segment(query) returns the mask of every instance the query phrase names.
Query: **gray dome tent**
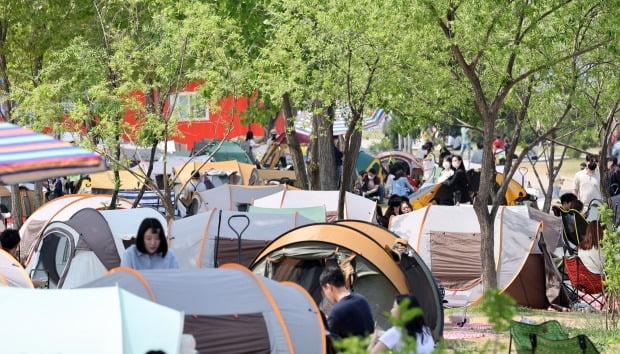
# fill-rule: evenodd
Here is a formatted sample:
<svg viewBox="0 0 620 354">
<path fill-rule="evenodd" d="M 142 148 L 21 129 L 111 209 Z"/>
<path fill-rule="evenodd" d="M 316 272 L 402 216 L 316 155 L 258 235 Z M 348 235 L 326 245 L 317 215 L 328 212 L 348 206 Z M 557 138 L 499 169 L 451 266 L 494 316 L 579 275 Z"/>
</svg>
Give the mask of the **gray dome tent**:
<svg viewBox="0 0 620 354">
<path fill-rule="evenodd" d="M 83 286 L 87 288 L 116 285 L 143 298 L 185 313 L 184 333 L 192 334 L 196 340 L 196 349 L 201 353 L 306 353 L 311 354 L 324 353 L 327 345 L 324 326 L 317 307 L 305 290 L 295 284 L 280 283 L 255 275 L 246 268 L 236 264 L 227 264 L 217 269 L 187 269 L 138 271 L 124 267 L 116 268 L 103 277 Z"/>
<path fill-rule="evenodd" d="M 318 278 L 327 259 L 335 257 L 350 282 L 350 288 L 366 297 L 370 304 L 375 318 L 381 327 L 386 328 L 390 325 L 385 315 L 389 311 L 397 293 L 413 293 L 419 299 L 426 322 L 432 330 L 435 339 L 441 338 L 443 330 L 443 307 L 438 288 L 429 269 L 413 249 L 407 245 L 407 241 L 399 238 L 385 229 L 363 221 L 344 220 L 334 224 L 312 224 L 296 228 L 280 236 L 273 241 L 259 254 L 250 267 L 256 273 L 280 281 L 293 281 L 307 289 L 317 303 L 322 303 L 322 296 Z"/>
</svg>

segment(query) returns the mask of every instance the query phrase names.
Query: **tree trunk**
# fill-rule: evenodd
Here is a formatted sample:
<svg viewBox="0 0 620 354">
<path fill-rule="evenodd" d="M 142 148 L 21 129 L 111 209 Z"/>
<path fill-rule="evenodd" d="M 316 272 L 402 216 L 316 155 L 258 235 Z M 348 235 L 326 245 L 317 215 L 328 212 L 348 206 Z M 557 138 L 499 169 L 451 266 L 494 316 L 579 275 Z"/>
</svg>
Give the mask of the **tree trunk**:
<svg viewBox="0 0 620 354">
<path fill-rule="evenodd" d="M 114 163 L 113 171 L 114 179 L 114 185 L 115 187 L 112 196 L 110 204 L 108 207 L 108 210 L 112 210 L 116 209 L 118 199 L 118 195 L 121 185 L 119 170 L 119 163 Z M 118 133 L 115 136 L 115 144 L 114 148 L 115 150 L 114 155 L 116 161 L 120 161 L 121 151 L 120 141 L 120 137 Z M 120 121 L 116 123 L 120 126 Z"/>
<path fill-rule="evenodd" d="M 320 169 L 319 160 L 318 137 L 317 133 L 319 128 L 317 120 L 313 114 L 312 124 L 312 128 L 313 134 L 310 142 L 309 153 L 309 164 L 308 168 L 310 187 L 311 190 L 320 190 Z"/>
<path fill-rule="evenodd" d="M 37 210 L 40 207 L 45 203 L 45 195 L 43 191 L 43 181 L 36 181 L 34 185 L 34 202 L 33 211 Z"/>
<path fill-rule="evenodd" d="M 338 212 L 338 219 L 341 220 L 345 218 L 344 211 L 346 192 L 351 190 L 351 183 L 355 175 L 358 153 L 361 145 L 362 131 L 354 130 L 351 135 L 345 135 L 344 149 L 343 154 L 343 164 L 340 188 L 339 189 Z"/>
<path fill-rule="evenodd" d="M 599 158 L 600 184 L 603 201 L 609 205 L 610 203 L 610 199 L 609 180 L 607 164 L 607 153 L 609 150 L 609 143 L 612 133 L 616 129 L 615 118 L 616 113 L 620 104 L 620 99 L 612 104 L 603 123 L 603 126 L 599 134 L 599 141 L 601 148 L 599 152 Z M 587 209 L 590 206 L 586 205 Z"/>
<path fill-rule="evenodd" d="M 11 199 L 11 216 L 13 220 L 13 228 L 18 230 L 21 228 L 23 215 L 22 210 L 22 201 L 18 183 L 10 186 L 12 198 Z"/>
<path fill-rule="evenodd" d="M 313 116 L 313 118 L 318 119 L 319 130 L 317 132 L 317 138 L 319 162 L 320 190 L 337 190 L 336 172 L 334 151 L 333 136 L 334 106 L 333 102 L 324 110 L 324 114 L 319 116 Z"/>
<path fill-rule="evenodd" d="M 132 208 L 137 208 L 146 190 L 149 186 L 147 182 L 152 180 L 151 176 L 153 169 L 154 160 L 157 149 L 158 142 L 156 141 L 152 144 L 149 159 L 149 166 L 144 176 L 145 180 L 137 196 L 132 205 Z M 154 114 L 158 114 L 155 110 L 155 90 L 151 89 L 145 96 L 146 112 Z M 162 198 L 164 196 L 160 196 L 162 203 L 165 198 Z M 159 196 L 159 188 L 157 188 L 157 193 Z M 153 184 L 157 185 L 156 182 Z M 165 169 L 164 174 L 165 176 Z"/>
<path fill-rule="evenodd" d="M 294 125 L 295 119 L 293 112 L 289 94 L 285 93 L 283 96 L 283 110 L 285 122 L 285 131 L 288 142 L 288 146 L 293 160 L 293 166 L 296 172 L 297 184 L 302 190 L 309 190 L 308 180 L 308 176 L 299 141 L 298 141 Z"/>
<path fill-rule="evenodd" d="M 494 156 L 492 150 L 492 141 L 494 134 L 494 125 L 495 119 L 488 114 L 483 118 L 484 128 L 483 152 L 480 181 L 478 195 L 474 202 L 474 210 L 480 223 L 481 239 L 481 245 L 480 254 L 482 266 L 483 289 L 488 290 L 497 287 L 497 278 L 494 255 L 494 221 L 497 209 L 495 204 L 490 212 L 488 202 L 494 201 L 495 167 Z"/>
</svg>

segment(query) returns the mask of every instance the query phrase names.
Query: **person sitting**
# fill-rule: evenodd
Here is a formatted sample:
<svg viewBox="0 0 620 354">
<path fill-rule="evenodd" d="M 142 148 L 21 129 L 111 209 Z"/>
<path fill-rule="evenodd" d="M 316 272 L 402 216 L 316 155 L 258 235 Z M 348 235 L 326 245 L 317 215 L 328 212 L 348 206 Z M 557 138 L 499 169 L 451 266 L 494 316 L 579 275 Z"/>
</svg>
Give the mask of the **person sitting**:
<svg viewBox="0 0 620 354">
<path fill-rule="evenodd" d="M 362 187 L 362 196 L 369 198 L 377 198 L 380 204 L 383 202 L 384 191 L 384 187 L 381 183 L 380 179 L 377 175 L 375 168 L 369 169 L 363 184 Z"/>
<path fill-rule="evenodd" d="M 454 175 L 454 170 L 452 167 L 452 162 L 451 156 L 445 156 L 442 162 L 443 169 L 437 181 L 438 183 L 442 183 L 442 185 L 439 189 L 434 199 L 438 205 L 454 205 L 454 187 L 452 183 L 444 183 Z"/>
<path fill-rule="evenodd" d="M 574 208 L 573 207 L 574 201 L 578 200 L 576 195 L 572 193 L 565 193 L 560 196 L 560 205 L 554 205 L 552 206 L 552 210 L 555 216 L 560 216 L 560 214 L 562 210 L 567 211 Z"/>
<path fill-rule="evenodd" d="M 368 347 L 368 352 L 372 354 L 394 351 L 401 352 L 403 348 L 408 343 L 402 335 L 405 334 L 415 339 L 415 353 L 420 354 L 432 353 L 435 345 L 430 328 L 426 325 L 422 313 L 418 315 L 403 325 L 404 328 L 394 326 L 383 332 L 379 331 L 375 331 Z M 391 312 L 393 318 L 402 320 L 401 308 L 411 311 L 414 309 L 420 309 L 420 305 L 416 297 L 412 294 L 398 294 L 395 298 Z"/>
<path fill-rule="evenodd" d="M 605 229 L 598 220 L 589 223 L 584 236 L 578 246 L 577 255 L 587 269 L 594 274 L 603 274 L 604 266 L 604 259 L 600 249 L 600 242 L 603 238 Z"/>
<path fill-rule="evenodd" d="M 394 194 L 388 198 L 388 207 L 383 217 L 383 221 L 382 226 L 388 228 L 392 216 L 401 214 L 401 205 L 403 198 L 398 195 Z"/>
<path fill-rule="evenodd" d="M 482 164 L 483 150 L 483 146 L 482 142 L 477 142 L 476 147 L 477 145 L 477 150 L 472 154 L 471 161 L 469 162 L 477 164 Z"/>
<path fill-rule="evenodd" d="M 9 228 L 4 230 L 0 235 L 0 244 L 2 249 L 13 256 L 17 260 L 19 260 L 18 250 L 21 239 L 20 235 L 18 230 L 13 229 Z"/>
<path fill-rule="evenodd" d="M 505 143 L 500 136 L 495 136 L 497 137 L 493 140 L 492 145 L 493 153 L 496 154 L 500 153 L 500 152 L 504 151 L 505 147 Z"/>
<path fill-rule="evenodd" d="M 412 212 L 413 209 L 411 205 L 407 199 L 403 198 L 403 199 L 400 206 L 400 215 Z"/>
<path fill-rule="evenodd" d="M 459 203 L 460 204 L 464 203 L 468 203 L 470 200 L 467 176 L 464 166 L 463 160 L 461 156 L 457 155 L 453 155 L 451 161 L 452 168 L 454 169 L 454 174 L 450 177 L 444 182 L 444 186 L 449 186 L 453 190 L 454 198 L 454 204 Z"/>
<path fill-rule="evenodd" d="M 121 265 L 138 270 L 147 269 L 175 269 L 179 267 L 176 257 L 173 251 L 168 248 L 168 243 L 165 236 L 165 230 L 157 218 L 146 218 L 141 223 L 137 232 L 136 243 L 128 248 L 123 255 Z"/>
<path fill-rule="evenodd" d="M 181 200 L 187 211 L 186 216 L 193 215 L 197 212 L 197 206 L 192 206 L 192 204 L 194 193 L 199 192 L 205 191 L 208 189 L 205 183 L 201 182 L 201 176 L 199 171 L 192 171 L 192 177 L 183 190 L 183 192 Z"/>
<path fill-rule="evenodd" d="M 392 184 L 391 191 L 391 195 L 396 195 L 402 197 L 407 197 L 416 190 L 415 189 L 404 176 L 404 171 L 401 167 L 395 171 L 395 175 Z"/>
<path fill-rule="evenodd" d="M 364 170 L 362 170 L 358 172 L 358 174 L 357 179 L 353 189 L 353 192 L 358 195 L 363 195 L 363 191 L 362 191 L 364 183 L 367 178 L 367 174 L 368 172 Z"/>
<path fill-rule="evenodd" d="M 333 306 L 327 318 L 328 328 L 331 334 L 337 337 L 343 338 L 351 336 L 366 336 L 374 332 L 374 322 L 371 309 L 369 304 L 365 297 L 358 293 L 349 291 L 345 286 L 345 277 L 343 272 L 338 266 L 327 266 L 320 275 L 319 279 L 319 283 L 324 296 Z"/>
</svg>

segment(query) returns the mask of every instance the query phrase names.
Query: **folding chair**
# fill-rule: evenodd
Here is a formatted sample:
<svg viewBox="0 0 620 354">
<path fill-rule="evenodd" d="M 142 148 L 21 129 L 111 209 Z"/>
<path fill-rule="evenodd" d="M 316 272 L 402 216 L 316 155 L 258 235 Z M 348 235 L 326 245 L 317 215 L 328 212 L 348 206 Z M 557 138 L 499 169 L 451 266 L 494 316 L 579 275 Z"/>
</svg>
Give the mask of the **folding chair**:
<svg viewBox="0 0 620 354">
<path fill-rule="evenodd" d="M 515 344 L 515 349 L 517 353 L 531 353 L 533 349 L 531 344 L 530 337 L 532 334 L 549 339 L 559 340 L 568 338 L 567 334 L 563 330 L 559 322 L 552 320 L 539 324 L 530 324 L 523 322 L 511 321 L 510 331 L 509 354 L 511 351 L 513 340 Z"/>
<path fill-rule="evenodd" d="M 532 351 L 532 353 L 547 353 L 570 354 L 598 354 L 599 352 L 593 343 L 587 336 L 582 334 L 572 338 L 554 340 L 544 336 L 532 333 L 530 336 L 530 340 Z"/>
<path fill-rule="evenodd" d="M 567 210 L 560 207 L 560 215 L 562 222 L 562 235 L 564 240 L 566 251 L 571 255 L 576 254 L 576 249 L 587 229 L 588 223 L 581 213 L 574 209 Z"/>
<path fill-rule="evenodd" d="M 575 290 L 577 301 L 581 300 L 591 306 L 595 303 L 597 303 L 602 307 L 604 304 L 604 296 L 603 292 L 604 288 L 603 282 L 604 280 L 604 276 L 597 274 L 591 273 L 577 256 L 569 257 L 564 259 L 565 270 L 567 274 L 571 284 Z M 585 296 L 589 294 L 589 298 Z"/>
</svg>

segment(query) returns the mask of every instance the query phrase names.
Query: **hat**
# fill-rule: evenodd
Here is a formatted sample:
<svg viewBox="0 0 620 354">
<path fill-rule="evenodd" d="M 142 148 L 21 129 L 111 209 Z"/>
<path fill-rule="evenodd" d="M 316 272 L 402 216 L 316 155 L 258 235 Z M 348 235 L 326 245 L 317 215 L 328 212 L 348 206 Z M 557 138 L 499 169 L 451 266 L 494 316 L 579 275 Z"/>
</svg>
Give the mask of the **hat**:
<svg viewBox="0 0 620 354">
<path fill-rule="evenodd" d="M 277 135 L 277 131 L 275 129 L 271 129 L 270 132 L 271 135 Z"/>
</svg>

